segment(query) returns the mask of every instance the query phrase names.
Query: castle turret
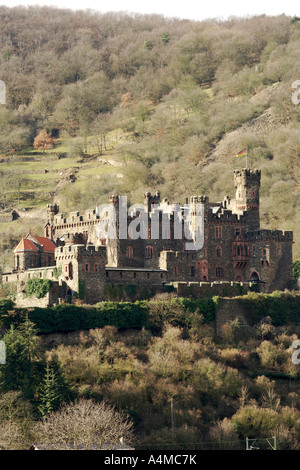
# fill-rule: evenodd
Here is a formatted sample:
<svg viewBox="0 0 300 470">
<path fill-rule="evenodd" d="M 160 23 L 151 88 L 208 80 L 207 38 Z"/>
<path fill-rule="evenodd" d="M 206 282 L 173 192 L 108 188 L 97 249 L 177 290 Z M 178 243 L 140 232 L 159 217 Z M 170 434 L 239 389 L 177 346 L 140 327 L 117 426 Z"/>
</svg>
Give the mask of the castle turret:
<svg viewBox="0 0 300 470">
<path fill-rule="evenodd" d="M 52 224 L 53 226 L 54 216 L 59 213 L 59 206 L 56 204 L 48 204 L 47 207 L 47 220 L 51 226 Z"/>
<path fill-rule="evenodd" d="M 153 195 L 149 192 L 145 193 L 144 196 L 144 204 L 146 207 L 148 212 L 150 213 L 151 211 L 151 206 L 154 205 L 159 205 L 160 203 L 160 192 L 158 191 L 154 194 L 156 195 Z"/>
<path fill-rule="evenodd" d="M 235 210 L 236 214 L 242 214 L 245 210 L 247 214 L 247 231 L 259 230 L 260 226 L 259 211 L 259 192 L 261 176 L 261 171 L 256 169 L 252 170 L 250 169 L 234 170 L 234 184 L 236 189 Z"/>
</svg>

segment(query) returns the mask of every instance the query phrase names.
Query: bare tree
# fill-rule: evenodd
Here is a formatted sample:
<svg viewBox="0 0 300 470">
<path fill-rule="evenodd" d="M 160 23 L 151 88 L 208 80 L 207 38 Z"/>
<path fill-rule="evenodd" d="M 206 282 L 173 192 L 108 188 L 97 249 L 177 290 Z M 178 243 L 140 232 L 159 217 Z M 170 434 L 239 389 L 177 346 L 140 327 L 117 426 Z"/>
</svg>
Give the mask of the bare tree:
<svg viewBox="0 0 300 470">
<path fill-rule="evenodd" d="M 92 399 L 81 399 L 65 405 L 59 410 L 48 415 L 39 426 L 38 436 L 42 444 L 58 450 L 89 450 L 110 449 L 115 448 L 121 442 L 128 444 L 133 441 L 132 423 L 127 417 L 105 402 L 97 402 Z"/>
</svg>

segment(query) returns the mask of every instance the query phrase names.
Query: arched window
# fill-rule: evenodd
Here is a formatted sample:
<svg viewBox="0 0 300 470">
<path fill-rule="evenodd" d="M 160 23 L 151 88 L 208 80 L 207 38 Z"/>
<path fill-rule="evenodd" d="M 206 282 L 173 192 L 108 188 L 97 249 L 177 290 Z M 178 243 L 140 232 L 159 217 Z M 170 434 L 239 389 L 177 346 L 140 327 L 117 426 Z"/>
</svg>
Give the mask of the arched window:
<svg viewBox="0 0 300 470">
<path fill-rule="evenodd" d="M 146 246 L 145 251 L 145 258 L 147 259 L 151 259 L 153 255 L 153 247 L 151 246 Z"/>
<path fill-rule="evenodd" d="M 250 281 L 259 281 L 260 279 L 259 274 L 255 271 L 254 270 L 251 274 L 250 279 Z"/>
<path fill-rule="evenodd" d="M 126 255 L 128 258 L 132 258 L 133 256 L 133 247 L 131 246 L 127 246 L 126 249 Z"/>
<path fill-rule="evenodd" d="M 221 246 L 217 246 L 216 251 L 216 253 L 217 257 L 222 257 L 222 248 Z"/>
<path fill-rule="evenodd" d="M 224 277 L 224 269 L 221 267 L 216 267 L 216 277 L 220 279 Z"/>
</svg>

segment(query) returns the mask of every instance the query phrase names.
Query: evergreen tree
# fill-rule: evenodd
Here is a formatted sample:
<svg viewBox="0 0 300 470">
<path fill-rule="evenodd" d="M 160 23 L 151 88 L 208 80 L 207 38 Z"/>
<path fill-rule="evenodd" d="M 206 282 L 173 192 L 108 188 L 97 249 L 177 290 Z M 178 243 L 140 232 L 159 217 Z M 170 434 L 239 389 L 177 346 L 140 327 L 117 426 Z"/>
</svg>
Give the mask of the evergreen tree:
<svg viewBox="0 0 300 470">
<path fill-rule="evenodd" d="M 43 418 L 51 412 L 58 410 L 61 406 L 63 402 L 73 398 L 73 395 L 69 384 L 65 378 L 60 363 L 55 355 L 46 365 L 44 376 L 39 387 L 39 398 L 38 411 Z"/>
<path fill-rule="evenodd" d="M 59 399 L 59 394 L 57 380 L 56 375 L 53 369 L 49 365 L 47 362 L 46 369 L 44 378 L 40 387 L 40 403 L 38 407 L 39 412 L 42 417 L 44 417 L 51 412 L 57 410 L 56 406 Z"/>
<path fill-rule="evenodd" d="M 11 391 L 9 390 L 21 391 L 25 397 L 30 399 L 34 396 L 34 392 L 37 376 L 37 354 L 38 338 L 35 329 L 35 325 L 29 320 L 27 319 L 16 328 L 12 325 L 9 331 L 2 337 L 6 347 L 6 364 L 1 367 L 1 384 L 4 391 Z"/>
</svg>

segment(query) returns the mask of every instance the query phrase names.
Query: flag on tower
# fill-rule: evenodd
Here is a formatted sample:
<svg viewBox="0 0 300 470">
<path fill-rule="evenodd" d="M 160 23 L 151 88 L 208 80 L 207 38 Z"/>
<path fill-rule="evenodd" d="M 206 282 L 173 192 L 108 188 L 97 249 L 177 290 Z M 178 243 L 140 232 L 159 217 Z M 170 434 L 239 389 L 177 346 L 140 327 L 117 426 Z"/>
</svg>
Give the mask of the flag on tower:
<svg viewBox="0 0 300 470">
<path fill-rule="evenodd" d="M 247 148 L 244 148 L 244 149 L 237 153 L 236 156 L 237 157 L 242 157 L 247 155 Z"/>
</svg>

